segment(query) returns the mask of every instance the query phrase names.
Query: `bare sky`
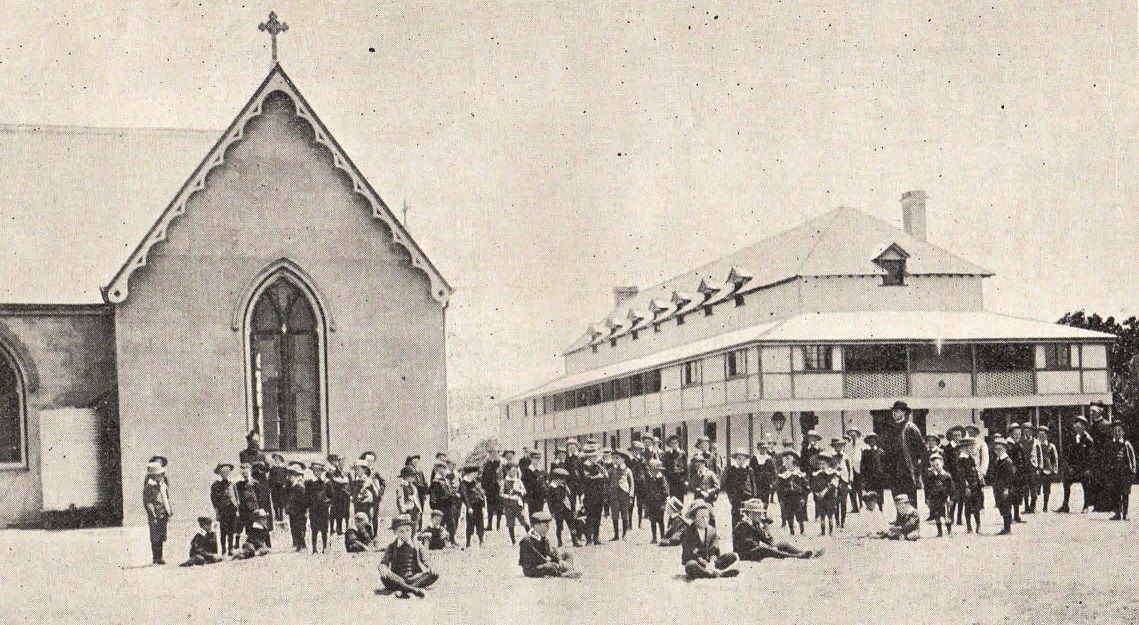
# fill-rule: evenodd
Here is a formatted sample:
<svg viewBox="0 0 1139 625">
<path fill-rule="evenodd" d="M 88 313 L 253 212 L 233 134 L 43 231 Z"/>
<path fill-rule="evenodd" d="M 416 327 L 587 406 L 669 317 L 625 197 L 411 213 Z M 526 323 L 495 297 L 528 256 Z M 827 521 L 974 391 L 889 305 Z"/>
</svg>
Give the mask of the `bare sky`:
<svg viewBox="0 0 1139 625">
<path fill-rule="evenodd" d="M 615 284 L 649 285 L 842 204 L 900 223 L 898 197 L 911 188 L 927 190 L 931 240 L 998 273 L 985 287 L 990 310 L 1049 319 L 1076 307 L 1114 315 L 1139 313 L 1139 280 L 1133 241 L 1139 240 L 1139 71 L 1135 1 L 958 2 L 911 0 L 872 2 L 591 3 L 477 2 L 417 6 L 402 2 L 185 3 L 181 2 L 95 3 L 7 0 L 0 9 L 0 123 L 225 128 L 269 69 L 268 37 L 255 29 L 272 7 L 291 28 L 281 38 L 281 64 L 390 206 L 410 202 L 410 231 L 457 289 L 448 316 L 451 385 L 520 391 L 561 373 L 560 350 L 609 309 Z"/>
</svg>

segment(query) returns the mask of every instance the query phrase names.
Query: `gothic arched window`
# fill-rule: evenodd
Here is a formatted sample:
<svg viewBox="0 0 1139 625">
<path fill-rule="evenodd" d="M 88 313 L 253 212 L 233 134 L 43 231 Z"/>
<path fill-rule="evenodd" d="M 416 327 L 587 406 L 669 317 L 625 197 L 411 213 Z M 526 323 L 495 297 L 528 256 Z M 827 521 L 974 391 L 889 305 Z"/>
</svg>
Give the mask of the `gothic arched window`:
<svg viewBox="0 0 1139 625">
<path fill-rule="evenodd" d="M 288 451 L 322 449 L 321 390 L 321 347 L 323 343 L 323 324 L 308 294 L 285 273 L 271 279 L 255 301 L 249 323 L 249 342 L 254 420 L 253 427 L 261 432 L 264 449 Z"/>
<path fill-rule="evenodd" d="M 0 465 L 25 465 L 24 444 L 25 439 L 23 411 L 24 405 L 23 388 L 20 373 L 12 356 L 0 345 Z"/>
</svg>

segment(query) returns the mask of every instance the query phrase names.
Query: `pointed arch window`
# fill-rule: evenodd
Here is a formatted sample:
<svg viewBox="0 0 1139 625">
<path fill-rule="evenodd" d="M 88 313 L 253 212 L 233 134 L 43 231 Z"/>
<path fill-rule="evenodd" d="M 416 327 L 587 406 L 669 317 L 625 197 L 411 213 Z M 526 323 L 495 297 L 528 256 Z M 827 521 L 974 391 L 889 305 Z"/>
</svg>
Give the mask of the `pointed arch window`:
<svg viewBox="0 0 1139 625">
<path fill-rule="evenodd" d="M 252 305 L 248 331 L 253 428 L 260 431 L 265 449 L 285 451 L 323 450 L 324 427 L 322 411 L 324 323 L 311 297 L 290 274 L 283 272 L 268 280 Z"/>
<path fill-rule="evenodd" d="M 0 344 L 0 467 L 26 467 L 25 448 L 24 389 L 20 372 L 13 356 Z"/>
</svg>

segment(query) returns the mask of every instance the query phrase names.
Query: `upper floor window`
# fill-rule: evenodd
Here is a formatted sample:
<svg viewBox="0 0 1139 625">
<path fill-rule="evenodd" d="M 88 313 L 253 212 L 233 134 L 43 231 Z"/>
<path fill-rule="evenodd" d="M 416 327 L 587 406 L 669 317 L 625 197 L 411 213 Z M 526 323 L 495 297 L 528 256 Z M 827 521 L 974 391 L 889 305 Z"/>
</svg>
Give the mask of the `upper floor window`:
<svg viewBox="0 0 1139 625">
<path fill-rule="evenodd" d="M 746 355 L 746 350 L 736 350 L 725 354 L 725 378 L 731 378 L 740 377 L 747 374 Z"/>
<path fill-rule="evenodd" d="M 699 359 L 683 363 L 682 380 L 683 386 L 689 386 L 701 384 L 702 380 L 702 363 Z"/>
<path fill-rule="evenodd" d="M 661 373 L 660 369 L 655 369 L 645 373 L 644 390 L 646 394 L 661 392 Z"/>
<path fill-rule="evenodd" d="M 0 345 L 0 465 L 25 464 L 24 405 L 23 387 L 21 383 L 21 377 L 13 358 Z"/>
<path fill-rule="evenodd" d="M 1059 369 L 1071 369 L 1078 368 L 1079 364 L 1079 354 L 1078 349 L 1074 349 L 1071 344 L 1059 343 L 1061 344 L 1047 344 L 1043 346 L 1044 350 L 1044 368 L 1052 370 Z"/>
<path fill-rule="evenodd" d="M 903 286 L 906 272 L 906 260 L 910 255 L 895 243 L 890 243 L 873 261 L 884 270 L 882 286 Z"/>
<path fill-rule="evenodd" d="M 828 345 L 808 345 L 802 347 L 803 359 L 803 371 L 831 371 L 833 366 L 832 353 L 832 347 Z"/>
</svg>

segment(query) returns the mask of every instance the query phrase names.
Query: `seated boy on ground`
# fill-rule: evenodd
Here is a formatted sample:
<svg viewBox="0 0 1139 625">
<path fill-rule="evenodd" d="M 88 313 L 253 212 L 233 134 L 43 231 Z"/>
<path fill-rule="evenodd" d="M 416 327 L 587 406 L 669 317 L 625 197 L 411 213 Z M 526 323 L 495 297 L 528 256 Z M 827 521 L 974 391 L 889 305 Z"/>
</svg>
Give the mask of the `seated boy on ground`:
<svg viewBox="0 0 1139 625">
<path fill-rule="evenodd" d="M 213 516 L 198 516 L 199 530 L 191 540 L 189 552 L 189 559 L 180 566 L 186 567 L 216 563 L 224 561 L 218 552 L 218 537 L 213 530 L 214 520 Z"/>
<path fill-rule="evenodd" d="M 741 560 L 760 561 L 767 557 L 776 559 L 791 558 L 807 559 L 822 556 L 826 549 L 802 550 L 786 542 L 775 543 L 774 539 L 767 526 L 773 522 L 765 513 L 763 501 L 759 499 L 751 499 L 743 502 L 741 510 L 742 518 L 733 530 L 733 549 Z"/>
<path fill-rule="evenodd" d="M 424 526 L 417 536 L 417 538 L 422 545 L 429 550 L 441 550 L 446 548 L 450 545 L 448 531 L 443 522 L 444 516 L 441 510 L 433 509 L 431 513 L 429 525 Z"/>
<path fill-rule="evenodd" d="M 346 551 L 350 553 L 361 553 L 375 550 L 375 532 L 372 526 L 369 515 L 364 512 L 358 512 L 354 515 L 353 522 L 353 526 L 349 528 L 345 531 L 344 538 Z"/>
<path fill-rule="evenodd" d="M 894 499 L 897 509 L 897 517 L 887 530 L 879 531 L 877 536 L 884 539 L 913 541 L 920 539 L 920 518 L 917 511 L 913 506 L 907 494 L 899 494 Z"/>
<path fill-rule="evenodd" d="M 738 576 L 739 571 L 733 567 L 740 558 L 734 553 L 721 554 L 718 545 L 718 538 L 715 528 L 710 525 L 710 515 L 711 505 L 703 500 L 695 500 L 687 513 L 692 523 L 684 531 L 681 538 L 682 554 L 682 562 L 688 580 Z"/>
<path fill-rule="evenodd" d="M 396 538 L 385 549 L 378 568 L 384 589 L 377 589 L 376 594 L 394 594 L 400 598 L 407 598 L 410 594 L 422 598 L 426 596 L 424 589 L 430 586 L 438 580 L 439 576 L 428 567 L 425 561 L 422 548 L 413 538 L 413 524 L 409 515 L 401 514 L 392 519 L 391 528 Z"/>
<path fill-rule="evenodd" d="M 681 537 L 684 531 L 688 526 L 688 522 L 685 518 L 683 512 L 683 504 L 679 498 L 674 496 L 669 498 L 666 504 L 665 515 L 665 529 L 658 545 L 664 547 L 668 547 L 680 545 Z"/>
<path fill-rule="evenodd" d="M 560 552 L 551 545 L 547 537 L 553 517 L 544 511 L 540 511 L 531 515 L 531 529 L 529 534 L 519 542 L 519 563 L 525 576 L 530 578 L 559 577 L 575 579 L 581 577 L 581 572 L 573 568 L 572 555 L 565 551 Z"/>
<path fill-rule="evenodd" d="M 268 545 L 270 539 L 269 516 L 266 510 L 258 508 L 253 513 L 253 522 L 246 531 L 246 540 L 232 558 L 236 560 L 243 560 L 265 555 L 271 551 Z"/>
</svg>

